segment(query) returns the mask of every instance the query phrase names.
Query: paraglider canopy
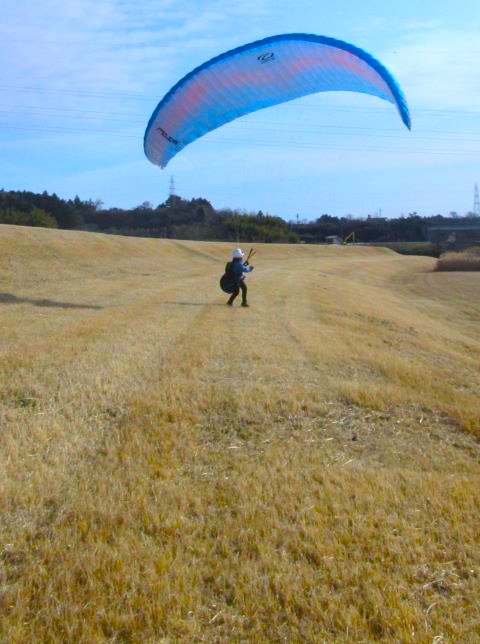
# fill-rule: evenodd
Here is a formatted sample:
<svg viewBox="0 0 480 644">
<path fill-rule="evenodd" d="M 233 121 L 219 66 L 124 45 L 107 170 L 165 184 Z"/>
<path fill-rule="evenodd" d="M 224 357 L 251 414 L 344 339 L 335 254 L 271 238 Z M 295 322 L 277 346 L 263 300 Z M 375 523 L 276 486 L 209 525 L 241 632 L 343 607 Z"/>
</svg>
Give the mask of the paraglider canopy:
<svg viewBox="0 0 480 644">
<path fill-rule="evenodd" d="M 144 148 L 146 156 L 152 163 L 164 167 L 184 147 L 207 133 L 243 115 L 313 93 L 327 91 L 352 91 L 376 96 L 395 105 L 404 124 L 410 129 L 411 123 L 406 100 L 398 84 L 388 70 L 375 58 L 363 50 L 343 41 L 323 36 L 307 34 L 286 34 L 271 37 L 250 43 L 224 53 L 204 63 L 182 78 L 165 96 L 152 114 L 145 133 Z"/>
</svg>

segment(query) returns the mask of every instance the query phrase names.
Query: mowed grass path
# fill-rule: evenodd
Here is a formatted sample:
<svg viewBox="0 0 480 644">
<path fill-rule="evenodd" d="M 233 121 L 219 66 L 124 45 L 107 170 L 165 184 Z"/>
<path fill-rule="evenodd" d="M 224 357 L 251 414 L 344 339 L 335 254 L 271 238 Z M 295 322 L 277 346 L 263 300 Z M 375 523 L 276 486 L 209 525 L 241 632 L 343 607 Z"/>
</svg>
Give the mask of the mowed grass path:
<svg viewBox="0 0 480 644">
<path fill-rule="evenodd" d="M 230 249 L 226 244 L 151 240 L 0 226 L 0 641 L 99 642 L 282 642 L 478 642 L 480 637 L 480 366 L 480 274 L 432 274 L 435 260 L 400 256 L 388 250 L 359 247 L 259 246 L 255 272 L 249 277 L 251 309 L 228 308 L 217 284 Z"/>
</svg>

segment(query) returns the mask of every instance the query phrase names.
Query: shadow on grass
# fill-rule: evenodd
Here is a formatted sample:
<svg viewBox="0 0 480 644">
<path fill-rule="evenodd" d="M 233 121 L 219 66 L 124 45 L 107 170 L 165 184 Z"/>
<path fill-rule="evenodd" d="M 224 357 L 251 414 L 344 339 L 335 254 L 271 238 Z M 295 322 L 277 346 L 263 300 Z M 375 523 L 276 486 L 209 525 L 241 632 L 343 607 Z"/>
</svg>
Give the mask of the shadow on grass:
<svg viewBox="0 0 480 644">
<path fill-rule="evenodd" d="M 0 304 L 15 304 L 28 303 L 40 307 L 48 307 L 66 309 L 83 309 L 100 310 L 104 307 L 95 305 L 87 305 L 65 302 L 59 302 L 46 299 L 36 299 L 24 297 L 19 297 L 9 293 L 0 293 Z"/>
<path fill-rule="evenodd" d="M 165 301 L 159 303 L 169 305 L 193 306 L 219 306 L 226 307 L 225 303 L 211 302 L 198 302 L 178 301 Z"/>
</svg>

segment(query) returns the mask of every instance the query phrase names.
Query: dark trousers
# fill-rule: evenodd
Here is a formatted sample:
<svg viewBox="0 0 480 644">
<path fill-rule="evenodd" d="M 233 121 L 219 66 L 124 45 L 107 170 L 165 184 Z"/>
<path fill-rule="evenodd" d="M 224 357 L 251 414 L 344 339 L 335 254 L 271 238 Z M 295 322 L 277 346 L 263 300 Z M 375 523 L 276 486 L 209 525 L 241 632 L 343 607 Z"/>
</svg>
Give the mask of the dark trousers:
<svg viewBox="0 0 480 644">
<path fill-rule="evenodd" d="M 242 293 L 242 303 L 246 303 L 247 301 L 247 287 L 244 281 L 242 279 L 236 287 L 234 291 L 228 301 L 229 303 L 233 303 L 233 302 L 239 294 L 241 289 Z"/>
</svg>

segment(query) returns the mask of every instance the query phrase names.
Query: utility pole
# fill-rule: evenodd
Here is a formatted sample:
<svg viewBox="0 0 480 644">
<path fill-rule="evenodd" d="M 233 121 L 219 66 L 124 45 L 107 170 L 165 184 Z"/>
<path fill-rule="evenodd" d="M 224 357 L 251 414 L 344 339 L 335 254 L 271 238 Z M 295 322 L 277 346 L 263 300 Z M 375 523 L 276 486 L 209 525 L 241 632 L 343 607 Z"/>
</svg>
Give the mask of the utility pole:
<svg viewBox="0 0 480 644">
<path fill-rule="evenodd" d="M 480 198 L 478 184 L 475 184 L 474 193 L 474 201 L 473 214 L 476 216 L 480 216 Z"/>
</svg>

